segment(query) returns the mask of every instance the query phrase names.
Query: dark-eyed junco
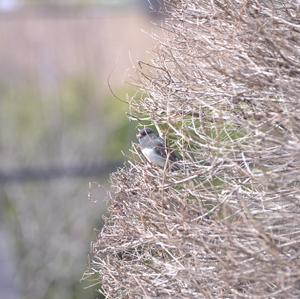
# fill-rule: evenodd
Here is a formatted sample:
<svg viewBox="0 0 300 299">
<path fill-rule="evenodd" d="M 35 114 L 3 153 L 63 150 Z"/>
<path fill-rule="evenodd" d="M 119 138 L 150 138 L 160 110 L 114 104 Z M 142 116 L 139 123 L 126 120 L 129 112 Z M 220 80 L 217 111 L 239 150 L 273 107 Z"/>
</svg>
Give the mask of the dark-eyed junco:
<svg viewBox="0 0 300 299">
<path fill-rule="evenodd" d="M 145 128 L 140 130 L 137 136 L 141 149 L 143 154 L 150 163 L 157 165 L 161 167 L 165 167 L 166 160 L 172 165 L 170 169 L 175 170 L 179 169 L 178 165 L 173 163 L 179 160 L 179 159 L 175 153 L 166 147 L 164 139 L 157 134 L 153 132 L 150 128 Z"/>
</svg>

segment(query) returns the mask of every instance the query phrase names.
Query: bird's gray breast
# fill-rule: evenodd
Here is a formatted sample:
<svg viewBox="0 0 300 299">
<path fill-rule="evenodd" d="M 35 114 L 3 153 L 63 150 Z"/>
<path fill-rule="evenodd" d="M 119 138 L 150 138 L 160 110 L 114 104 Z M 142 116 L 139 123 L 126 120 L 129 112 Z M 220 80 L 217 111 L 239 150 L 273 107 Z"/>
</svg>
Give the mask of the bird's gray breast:
<svg viewBox="0 0 300 299">
<path fill-rule="evenodd" d="M 164 167 L 166 160 L 165 158 L 161 156 L 152 148 L 150 148 L 146 147 L 142 149 L 143 156 L 144 155 L 146 157 L 149 162 L 156 164 L 160 166 Z"/>
<path fill-rule="evenodd" d="M 147 135 L 149 136 L 145 136 L 139 140 L 140 142 L 141 149 L 143 154 L 147 159 L 150 162 L 158 165 L 164 167 L 166 160 L 166 158 L 159 154 L 159 152 L 155 149 L 160 148 L 164 148 L 164 140 L 161 138 L 157 136 L 151 136 Z"/>
<path fill-rule="evenodd" d="M 145 148 L 165 147 L 163 139 L 157 136 L 156 136 L 149 135 L 145 136 L 139 140 L 140 144 L 142 149 Z"/>
</svg>

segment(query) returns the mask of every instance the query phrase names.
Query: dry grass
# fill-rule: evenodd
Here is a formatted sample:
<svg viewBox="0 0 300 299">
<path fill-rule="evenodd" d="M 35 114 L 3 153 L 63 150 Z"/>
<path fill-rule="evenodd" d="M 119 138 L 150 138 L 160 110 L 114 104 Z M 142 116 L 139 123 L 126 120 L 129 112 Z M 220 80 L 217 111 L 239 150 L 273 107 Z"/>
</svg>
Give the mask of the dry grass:
<svg viewBox="0 0 300 299">
<path fill-rule="evenodd" d="M 295 1 L 250 1 L 191 1 L 185 0 L 172 7 L 171 14 L 164 25 L 166 36 L 160 39 L 160 46 L 156 51 L 151 65 L 140 63 L 138 70 L 140 87 L 147 95 L 143 100 L 133 99 L 131 105 L 132 113 L 152 122 L 164 133 L 183 158 L 183 170 L 171 172 L 148 165 L 134 146 L 133 151 L 137 156 L 137 160 L 112 175 L 112 181 L 115 191 L 112 195 L 106 223 L 93 247 L 93 258 L 89 274 L 96 274 L 102 286 L 103 293 L 110 298 L 300 298 L 300 194 L 299 190 L 300 168 L 300 21 L 299 4 Z"/>
</svg>

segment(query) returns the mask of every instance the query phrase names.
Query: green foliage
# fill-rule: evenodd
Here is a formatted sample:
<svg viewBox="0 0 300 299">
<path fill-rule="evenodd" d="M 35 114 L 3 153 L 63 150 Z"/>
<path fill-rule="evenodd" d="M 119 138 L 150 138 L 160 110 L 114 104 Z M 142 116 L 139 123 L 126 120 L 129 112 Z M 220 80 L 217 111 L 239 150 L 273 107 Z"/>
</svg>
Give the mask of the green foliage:
<svg viewBox="0 0 300 299">
<path fill-rule="evenodd" d="M 18 88 L 11 89 L 5 86 L 2 90 L 1 110 L 6 112 L 0 114 L 0 120 L 2 124 L 6 123 L 6 126 L 2 125 L 1 129 L 9 130 L 11 128 L 17 136 L 19 138 L 29 133 L 32 134 L 33 138 L 41 133 L 41 129 L 38 124 L 42 123 L 43 116 L 39 113 L 37 113 L 40 108 L 42 103 L 39 100 L 39 96 L 38 92 L 34 89 L 30 87 L 26 86 L 21 86 Z M 11 124 L 13 127 L 8 126 Z"/>
<path fill-rule="evenodd" d="M 105 155 L 108 160 L 117 160 L 123 158 L 122 152 L 128 150 L 132 141 L 135 139 L 136 127 L 137 123 L 133 120 L 129 121 L 126 113 L 128 110 L 128 104 L 126 103 L 127 99 L 135 95 L 136 90 L 132 88 L 122 88 L 115 92 L 121 100 L 125 99 L 123 102 L 112 95 L 109 96 L 105 101 L 104 113 L 105 121 L 110 123 L 112 130 L 111 134 L 107 136 L 106 146 L 105 151 Z"/>
<path fill-rule="evenodd" d="M 53 164 L 57 165 L 62 160 L 68 159 L 69 152 L 74 155 L 73 162 L 70 158 L 70 163 L 85 163 L 85 157 L 94 159 L 102 149 L 99 145 L 100 143 L 99 132 L 110 135 L 110 129 L 116 137 L 119 130 L 126 130 L 128 120 L 125 114 L 126 108 L 121 108 L 121 115 L 117 105 L 107 109 L 110 105 L 104 103 L 105 99 L 101 98 L 102 93 L 96 78 L 81 75 L 67 78 L 49 90 L 42 89 L 33 81 L 28 80 L 21 84 L 16 82 L 13 86 L 0 82 L 1 99 L 0 104 L 0 145 L 2 156 L 11 164 L 16 164 L 16 168 L 30 166 L 34 167 L 41 164 L 46 167 Z M 76 206 L 80 191 L 87 192 L 87 182 L 79 181 L 68 186 L 66 181 L 58 179 L 53 184 L 38 182 L 24 184 L 20 187 L 12 186 L 11 193 L 6 193 L 4 187 L 0 195 L 2 201 L 0 205 L 2 224 L 8 223 L 8 228 L 14 237 L 12 242 L 17 264 L 21 259 L 22 265 L 19 270 L 19 277 L 27 276 L 34 277 L 38 271 L 47 266 L 49 261 L 32 261 L 31 257 L 37 252 L 44 250 L 48 252 L 41 243 L 45 234 L 49 240 L 55 235 L 56 231 L 45 224 L 52 215 L 51 206 L 58 205 L 58 201 L 65 196 L 67 200 L 72 195 L 72 205 Z M 52 282 L 43 298 L 54 299 L 60 294 L 65 294 L 64 298 L 103 298 L 96 290 L 100 285 L 85 290 L 86 285 L 78 283 L 85 267 L 87 251 L 82 260 L 77 260 L 75 264 L 82 263 L 81 270 L 63 279 L 59 277 L 51 279 L 49 269 L 46 270 L 49 275 L 47 282 Z M 72 213 L 64 204 L 62 211 L 66 211 L 60 219 L 60 234 L 64 236 L 71 234 L 73 228 Z M 57 257 L 63 261 L 59 266 L 63 270 L 67 269 L 71 263 L 72 256 L 58 252 Z M 23 234 L 28 228 L 28 223 L 32 223 L 37 229 L 34 244 Z M 123 138 L 110 138 L 116 141 L 119 152 L 131 139 L 125 134 Z M 112 122 L 109 118 L 110 114 L 115 118 Z M 91 142 L 90 146 L 85 145 L 86 140 Z M 44 205 L 42 211 L 38 208 L 40 204 Z M 95 238 L 90 238 L 86 233 L 86 240 Z M 26 200 L 26 213 L 21 209 L 25 209 Z M 40 245 L 41 250 L 37 250 Z"/>
<path fill-rule="evenodd" d="M 235 126 L 234 124 L 228 123 L 224 123 L 220 125 L 219 125 L 215 123 L 215 124 L 207 128 L 206 132 L 208 136 L 212 139 L 220 141 L 230 141 L 237 140 L 245 136 L 246 132 L 240 127 Z"/>
<path fill-rule="evenodd" d="M 60 94 L 61 106 L 63 114 L 67 121 L 74 125 L 81 121 L 82 117 L 88 113 L 92 104 L 92 103 L 96 96 L 96 88 L 94 79 L 90 78 L 82 77 L 76 77 L 64 81 L 61 87 Z"/>
<path fill-rule="evenodd" d="M 60 142 L 69 143 L 70 140 L 73 145 L 79 148 L 83 142 L 87 133 L 97 135 L 96 128 L 104 124 L 101 117 L 101 111 L 102 101 L 97 101 L 96 98 L 99 93 L 97 87 L 95 78 L 91 78 L 84 76 L 76 76 L 65 80 L 51 92 L 44 92 L 36 87 L 35 82 L 29 81 L 22 85 L 8 86 L 1 86 L 2 99 L 0 103 L 0 132 L 1 140 L 5 140 L 4 148 L 7 148 L 17 142 L 23 148 L 16 148 L 15 155 L 21 163 L 25 159 L 29 160 L 36 159 L 36 161 L 44 155 L 59 156 Z M 94 138 L 96 147 L 99 142 L 98 138 Z M 35 152 L 39 148 L 39 155 Z"/>
</svg>

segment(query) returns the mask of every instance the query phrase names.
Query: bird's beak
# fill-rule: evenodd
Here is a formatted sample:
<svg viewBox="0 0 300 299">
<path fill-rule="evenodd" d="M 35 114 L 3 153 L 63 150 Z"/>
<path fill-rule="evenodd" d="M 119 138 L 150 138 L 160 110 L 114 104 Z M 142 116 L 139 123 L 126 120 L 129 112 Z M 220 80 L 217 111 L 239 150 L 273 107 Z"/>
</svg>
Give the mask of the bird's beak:
<svg viewBox="0 0 300 299">
<path fill-rule="evenodd" d="M 137 139 L 140 139 L 141 138 L 141 134 L 139 132 L 136 136 Z"/>
</svg>

